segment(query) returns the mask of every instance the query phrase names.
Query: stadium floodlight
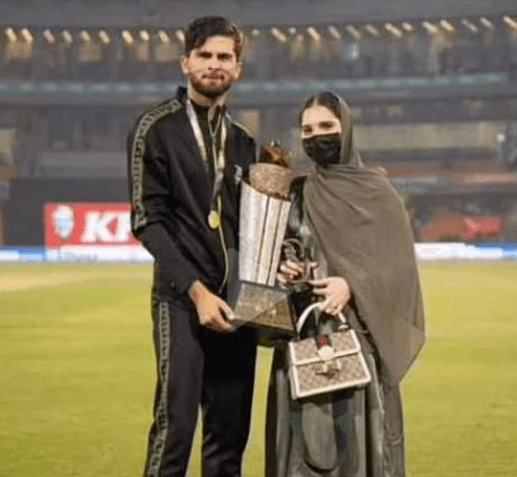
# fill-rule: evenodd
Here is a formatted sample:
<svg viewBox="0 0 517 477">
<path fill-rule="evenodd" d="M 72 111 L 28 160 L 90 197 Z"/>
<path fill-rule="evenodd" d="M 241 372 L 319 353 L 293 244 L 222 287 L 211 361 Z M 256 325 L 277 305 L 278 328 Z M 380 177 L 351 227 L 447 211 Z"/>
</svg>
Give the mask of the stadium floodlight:
<svg viewBox="0 0 517 477">
<path fill-rule="evenodd" d="M 385 26 L 386 30 L 390 32 L 391 34 L 397 38 L 401 38 L 403 36 L 402 33 L 399 28 L 395 27 L 394 25 L 390 23 L 386 23 Z"/>
<path fill-rule="evenodd" d="M 473 33 L 476 33 L 478 30 L 477 26 L 473 24 L 473 23 L 466 19 L 463 19 L 462 22 L 463 25 Z"/>
<path fill-rule="evenodd" d="M 295 34 L 296 36 L 297 30 L 295 27 L 290 27 L 288 30 L 288 32 L 289 34 L 294 36 Z"/>
<path fill-rule="evenodd" d="M 144 41 L 146 42 L 150 40 L 150 36 L 148 32 L 145 30 L 141 30 L 140 33 L 140 38 Z"/>
<path fill-rule="evenodd" d="M 302 33 L 298 33 L 295 37 L 293 42 L 292 45 L 291 54 L 293 55 L 293 59 L 301 59 L 305 54 L 305 44 L 304 40 L 305 38 L 303 34 Z"/>
<path fill-rule="evenodd" d="M 433 24 L 427 21 L 423 21 L 422 26 L 426 29 L 429 34 L 434 34 L 438 33 L 438 28 Z"/>
<path fill-rule="evenodd" d="M 480 22 L 487 28 L 492 30 L 495 28 L 493 23 L 485 17 L 481 17 Z"/>
<path fill-rule="evenodd" d="M 123 30 L 122 33 L 122 37 L 127 44 L 133 44 L 134 40 L 132 35 L 131 34 L 128 30 Z"/>
<path fill-rule="evenodd" d="M 444 19 L 440 21 L 440 25 L 446 30 L 451 33 L 455 31 L 455 29 L 453 25 L 449 22 L 446 20 Z"/>
<path fill-rule="evenodd" d="M 33 35 L 31 33 L 28 29 L 29 28 L 25 28 L 21 30 L 21 33 L 27 43 L 33 43 L 34 39 Z"/>
<path fill-rule="evenodd" d="M 71 44 L 73 41 L 73 37 L 71 33 L 67 30 L 63 30 L 62 35 L 64 39 L 67 44 Z"/>
<path fill-rule="evenodd" d="M 168 34 L 163 30 L 159 30 L 157 34 L 158 34 L 159 39 L 164 43 L 170 43 L 170 39 Z"/>
<path fill-rule="evenodd" d="M 107 45 L 108 44 L 109 44 L 111 40 L 109 34 L 104 30 L 100 30 L 99 32 L 99 36 L 102 42 Z"/>
<path fill-rule="evenodd" d="M 359 31 L 352 25 L 347 25 L 346 29 L 350 35 L 351 35 L 357 40 L 361 39 L 361 35 Z"/>
<path fill-rule="evenodd" d="M 251 36 L 255 38 L 258 38 L 256 37 L 260 36 L 260 30 L 256 29 L 253 29 L 251 33 Z"/>
<path fill-rule="evenodd" d="M 408 22 L 404 22 L 402 23 L 402 27 L 406 32 L 410 33 L 414 31 L 414 27 Z"/>
<path fill-rule="evenodd" d="M 332 25 L 331 24 L 328 28 L 330 35 L 336 40 L 341 40 L 342 38 L 341 32 L 339 30 L 336 26 Z"/>
<path fill-rule="evenodd" d="M 365 27 L 365 28 L 368 32 L 374 36 L 379 36 L 380 33 L 379 32 L 377 28 L 376 28 L 371 24 L 367 24 Z"/>
<path fill-rule="evenodd" d="M 44 38 L 46 39 L 48 43 L 55 43 L 55 38 L 51 31 L 48 29 L 46 29 L 43 33 Z"/>
<path fill-rule="evenodd" d="M 313 40 L 317 42 L 321 40 L 321 36 L 319 32 L 312 26 L 311 26 L 307 28 L 308 35 L 309 34 Z"/>
<path fill-rule="evenodd" d="M 184 30 L 178 29 L 175 33 L 179 41 L 183 44 L 185 44 L 185 35 L 183 31 Z"/>
<path fill-rule="evenodd" d="M 276 27 L 272 27 L 270 31 L 271 33 L 279 42 L 284 43 L 287 41 L 287 36 Z"/>
<path fill-rule="evenodd" d="M 85 30 L 83 30 L 80 32 L 80 36 L 82 40 L 86 42 L 90 42 L 91 40 L 90 34 Z"/>
<path fill-rule="evenodd" d="M 503 18 L 504 22 L 509 26 L 512 28 L 517 30 L 517 22 L 509 16 L 507 15 L 506 14 Z"/>
<path fill-rule="evenodd" d="M 5 31 L 7 38 L 8 36 L 9 41 L 14 42 L 18 40 L 17 36 L 13 28 L 11 27 L 10 27 L 5 30 Z"/>
</svg>

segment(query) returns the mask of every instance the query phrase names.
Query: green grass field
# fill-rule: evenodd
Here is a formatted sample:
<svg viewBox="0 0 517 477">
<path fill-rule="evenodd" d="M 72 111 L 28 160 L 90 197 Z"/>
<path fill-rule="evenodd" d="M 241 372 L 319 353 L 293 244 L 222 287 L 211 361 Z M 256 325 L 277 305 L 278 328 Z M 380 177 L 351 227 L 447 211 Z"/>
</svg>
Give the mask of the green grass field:
<svg viewBox="0 0 517 477">
<path fill-rule="evenodd" d="M 155 373 L 149 308 L 150 266 L 39 265 L 0 265 L 0 477 L 140 477 L 150 419 Z M 408 467 L 411 477 L 516 477 L 517 470 L 517 263 L 502 264 L 427 264 L 421 268 L 427 313 L 428 342 L 419 360 L 404 382 L 404 400 L 406 415 Z M 261 349 L 254 408 L 253 430 L 246 460 L 246 476 L 262 477 L 264 411 L 270 353 Z M 198 444 L 192 462 L 190 476 L 200 476 Z"/>
</svg>

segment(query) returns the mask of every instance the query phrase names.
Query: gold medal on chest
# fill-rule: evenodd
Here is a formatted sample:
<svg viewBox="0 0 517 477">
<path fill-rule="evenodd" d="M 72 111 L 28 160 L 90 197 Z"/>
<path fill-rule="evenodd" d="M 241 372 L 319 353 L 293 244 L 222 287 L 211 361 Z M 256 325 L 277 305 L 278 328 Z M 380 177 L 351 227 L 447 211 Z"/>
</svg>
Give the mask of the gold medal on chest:
<svg viewBox="0 0 517 477">
<path fill-rule="evenodd" d="M 208 216 L 208 223 L 210 227 L 214 230 L 220 227 L 220 217 L 219 213 L 215 210 L 211 210 Z"/>
</svg>

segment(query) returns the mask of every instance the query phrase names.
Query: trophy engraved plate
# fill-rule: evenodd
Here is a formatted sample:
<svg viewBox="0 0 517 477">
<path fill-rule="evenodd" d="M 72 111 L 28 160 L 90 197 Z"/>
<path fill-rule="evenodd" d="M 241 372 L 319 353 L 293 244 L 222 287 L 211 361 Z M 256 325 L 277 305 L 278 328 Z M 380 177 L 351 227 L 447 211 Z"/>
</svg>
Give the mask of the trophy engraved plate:
<svg viewBox="0 0 517 477">
<path fill-rule="evenodd" d="M 249 324 L 266 326 L 289 332 L 293 331 L 293 324 L 286 292 L 267 287 L 258 286 L 252 283 L 247 283 L 243 282 L 239 291 L 239 299 L 234 311 L 236 316 L 235 320 L 244 322 Z"/>
</svg>

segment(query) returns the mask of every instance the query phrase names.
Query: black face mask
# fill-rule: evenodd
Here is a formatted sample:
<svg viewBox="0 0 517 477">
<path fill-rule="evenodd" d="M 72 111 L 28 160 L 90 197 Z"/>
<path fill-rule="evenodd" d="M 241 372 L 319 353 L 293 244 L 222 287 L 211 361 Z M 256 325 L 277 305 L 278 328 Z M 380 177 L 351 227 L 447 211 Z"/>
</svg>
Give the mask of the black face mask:
<svg viewBox="0 0 517 477">
<path fill-rule="evenodd" d="M 314 162 L 321 166 L 326 166 L 330 164 L 336 164 L 340 162 L 341 143 L 341 139 L 340 135 L 336 133 L 337 134 L 318 135 L 302 140 L 302 144 L 305 152 Z"/>
</svg>

